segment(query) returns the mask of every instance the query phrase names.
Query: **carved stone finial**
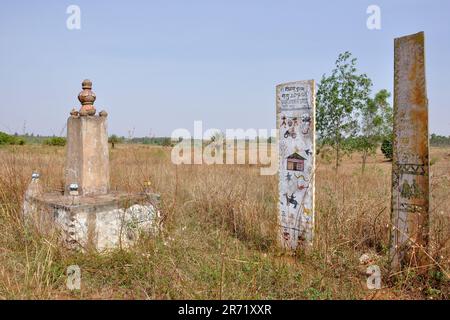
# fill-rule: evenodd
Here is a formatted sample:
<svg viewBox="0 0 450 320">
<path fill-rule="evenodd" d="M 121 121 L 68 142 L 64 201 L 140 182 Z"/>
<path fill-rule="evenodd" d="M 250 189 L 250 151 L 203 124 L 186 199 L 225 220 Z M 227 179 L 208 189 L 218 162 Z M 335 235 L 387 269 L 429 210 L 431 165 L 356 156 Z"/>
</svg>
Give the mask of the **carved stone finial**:
<svg viewBox="0 0 450 320">
<path fill-rule="evenodd" d="M 104 110 L 103 110 L 99 112 L 99 116 L 103 117 L 107 117 L 108 115 L 108 113 Z"/>
<path fill-rule="evenodd" d="M 92 88 L 92 82 L 87 79 L 82 82 L 82 88 L 83 90 L 79 93 L 78 98 L 82 106 L 80 110 L 80 115 L 83 116 L 87 115 L 94 116 L 96 111 L 93 105 L 96 99 L 96 97 L 95 93 L 91 90 Z"/>
<path fill-rule="evenodd" d="M 82 89 L 90 89 L 88 90 L 92 89 L 92 81 L 88 79 L 85 79 L 82 83 Z"/>
</svg>

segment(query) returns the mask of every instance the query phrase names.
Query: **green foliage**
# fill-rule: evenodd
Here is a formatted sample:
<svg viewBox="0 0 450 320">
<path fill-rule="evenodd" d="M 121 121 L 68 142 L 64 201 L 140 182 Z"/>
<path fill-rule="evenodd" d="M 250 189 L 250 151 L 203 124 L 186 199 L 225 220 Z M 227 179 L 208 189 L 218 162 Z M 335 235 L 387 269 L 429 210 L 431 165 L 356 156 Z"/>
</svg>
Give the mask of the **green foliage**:
<svg viewBox="0 0 450 320">
<path fill-rule="evenodd" d="M 391 95 L 387 90 L 383 89 L 378 92 L 373 99 L 371 98 L 368 99 L 366 105 L 364 105 L 361 111 L 361 136 L 371 138 L 374 140 L 380 140 L 384 137 L 392 135 L 393 117 L 393 111 L 388 101 L 388 100 Z"/>
<path fill-rule="evenodd" d="M 374 98 L 369 98 L 361 110 L 360 129 L 359 136 L 352 140 L 353 146 L 352 144 L 353 149 L 361 152 L 362 156 L 362 172 L 364 172 L 367 156 L 375 153 L 380 142 L 386 137 L 392 135 L 393 116 L 393 112 L 388 100 L 390 94 L 387 90 L 383 89 L 376 94 Z"/>
<path fill-rule="evenodd" d="M 66 138 L 62 137 L 52 137 L 43 141 L 44 146 L 45 145 L 54 146 L 65 146 L 66 142 Z"/>
<path fill-rule="evenodd" d="M 0 132 L 0 145 L 23 145 L 25 144 L 25 140 L 22 138 L 18 136 L 15 136 L 9 135 L 3 132 Z"/>
<path fill-rule="evenodd" d="M 34 135 L 32 132 L 31 134 L 25 133 L 27 134 L 20 135 L 16 134 L 18 135 L 10 136 L 14 138 L 19 142 L 16 144 L 21 144 L 19 145 L 25 144 L 29 145 L 30 144 L 43 144 L 44 140 L 45 140 L 51 137 L 49 137 L 37 135 Z"/>
<path fill-rule="evenodd" d="M 381 146 L 381 150 L 385 157 L 386 158 L 390 160 L 394 159 L 393 158 L 393 149 L 392 136 L 390 136 L 383 139 Z"/>
<path fill-rule="evenodd" d="M 303 293 L 306 299 L 311 300 L 319 300 L 332 299 L 332 293 L 330 289 L 325 287 L 322 283 L 322 281 L 323 277 L 316 277 L 310 282 L 309 287 L 304 290 Z"/>
<path fill-rule="evenodd" d="M 1 132 L 0 133 L 0 145 L 3 144 L 9 144 L 11 136 L 8 135 L 8 134 Z"/>
<path fill-rule="evenodd" d="M 432 166 L 436 164 L 439 160 L 439 158 L 437 157 L 431 157 L 430 162 L 430 166 Z"/>
<path fill-rule="evenodd" d="M 367 137 L 360 135 L 353 137 L 347 138 L 345 142 L 349 149 L 369 154 L 373 154 L 376 150 L 377 145 L 374 138 L 369 136 L 370 137 Z"/>
<path fill-rule="evenodd" d="M 358 74 L 356 67 L 356 58 L 352 58 L 350 51 L 339 55 L 335 63 L 335 68 L 330 76 L 323 75 L 317 91 L 317 120 L 316 124 L 318 136 L 322 144 L 331 146 L 335 152 L 336 170 L 339 164 L 342 152 L 349 153 L 354 149 L 354 143 L 347 144 L 348 138 L 355 137 L 358 132 L 358 113 L 366 104 L 369 98 L 372 82 L 365 74 Z"/>
</svg>

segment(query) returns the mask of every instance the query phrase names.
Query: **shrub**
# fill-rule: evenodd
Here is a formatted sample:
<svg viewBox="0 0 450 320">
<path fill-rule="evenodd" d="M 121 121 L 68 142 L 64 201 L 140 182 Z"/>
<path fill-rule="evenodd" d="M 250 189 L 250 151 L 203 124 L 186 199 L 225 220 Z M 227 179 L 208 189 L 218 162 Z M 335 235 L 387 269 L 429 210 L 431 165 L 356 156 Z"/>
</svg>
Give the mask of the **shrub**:
<svg viewBox="0 0 450 320">
<path fill-rule="evenodd" d="M 0 132 L 0 145 L 4 144 L 15 145 L 23 145 L 25 144 L 25 140 L 21 138 L 16 136 L 12 136 L 7 134 L 3 132 Z"/>
<path fill-rule="evenodd" d="M 0 144 L 9 144 L 9 142 L 11 138 L 12 137 L 7 134 L 2 132 L 0 132 Z"/>
<path fill-rule="evenodd" d="M 385 138 L 382 142 L 381 146 L 381 150 L 385 157 L 386 158 L 390 160 L 394 159 L 393 158 L 393 148 L 392 139 Z"/>
<path fill-rule="evenodd" d="M 26 142 L 25 141 L 23 138 L 19 138 L 15 137 L 14 142 L 13 144 L 20 145 L 25 145 Z"/>
<path fill-rule="evenodd" d="M 43 141 L 43 144 L 53 146 L 65 146 L 66 142 L 66 138 L 62 137 L 53 137 L 48 139 L 47 139 Z"/>
</svg>

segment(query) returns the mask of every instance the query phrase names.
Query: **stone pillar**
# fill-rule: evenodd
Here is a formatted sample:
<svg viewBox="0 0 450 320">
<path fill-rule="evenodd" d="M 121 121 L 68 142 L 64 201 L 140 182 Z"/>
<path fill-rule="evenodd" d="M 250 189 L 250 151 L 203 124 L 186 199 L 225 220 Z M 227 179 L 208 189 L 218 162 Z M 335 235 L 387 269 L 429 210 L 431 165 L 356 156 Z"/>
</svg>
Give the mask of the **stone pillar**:
<svg viewBox="0 0 450 320">
<path fill-rule="evenodd" d="M 159 195 L 151 193 L 148 189 L 141 193 L 133 193 L 117 191 L 109 193 L 109 167 L 107 121 L 107 112 L 101 111 L 98 116 L 94 107 L 95 95 L 91 89 L 93 84 L 88 79 L 82 83 L 83 90 L 78 97 L 82 105 L 79 111 L 73 109 L 67 124 L 67 159 L 65 177 L 65 190 L 64 195 L 60 192 L 43 192 L 42 187 L 39 183 L 39 174 L 33 174 L 32 180 L 25 194 L 23 208 L 23 214 L 26 221 L 30 221 L 44 234 L 53 234 L 54 227 L 58 229 L 61 242 L 70 248 L 85 250 L 92 248 L 102 252 L 106 250 L 117 248 L 126 248 L 134 244 L 142 233 L 156 234 L 161 226 L 160 214 L 157 208 L 159 201 Z"/>
<path fill-rule="evenodd" d="M 394 130 L 393 153 L 392 182 L 391 245 L 390 253 L 391 259 L 391 266 L 394 271 L 406 265 L 419 266 L 427 264 L 427 256 L 423 250 L 427 250 L 429 233 L 429 147 L 428 124 L 428 104 L 425 79 L 424 32 L 395 39 L 394 84 Z"/>
<path fill-rule="evenodd" d="M 87 196 L 107 194 L 109 189 L 109 155 L 107 125 L 107 114 L 103 110 L 99 115 L 95 115 L 96 110 L 93 105 L 96 98 L 95 94 L 91 91 L 92 85 L 91 81 L 85 80 L 82 85 L 84 90 L 77 96 L 82 104 L 80 111 L 72 110 L 71 115 L 68 120 L 67 125 L 67 153 L 65 177 L 65 194 L 68 195 L 70 190 L 70 185 L 77 185 L 79 194 Z"/>
<path fill-rule="evenodd" d="M 314 222 L 314 181 L 315 159 L 315 85 L 314 80 L 293 82 L 277 85 L 276 92 L 277 128 L 279 137 L 279 210 L 280 240 L 282 247 L 295 250 L 300 244 L 304 249 L 312 245 Z"/>
</svg>

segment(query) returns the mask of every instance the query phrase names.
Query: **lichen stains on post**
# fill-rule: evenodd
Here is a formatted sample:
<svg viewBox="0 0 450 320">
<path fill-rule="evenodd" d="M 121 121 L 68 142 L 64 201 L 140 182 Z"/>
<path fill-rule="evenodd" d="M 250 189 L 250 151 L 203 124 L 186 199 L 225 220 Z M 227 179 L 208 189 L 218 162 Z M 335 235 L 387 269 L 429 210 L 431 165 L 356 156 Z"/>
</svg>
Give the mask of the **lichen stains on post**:
<svg viewBox="0 0 450 320">
<path fill-rule="evenodd" d="M 391 247 L 391 266 L 394 271 L 407 264 L 419 267 L 427 265 L 427 258 L 425 251 L 428 245 L 429 219 L 429 149 L 428 126 L 428 103 L 426 92 L 424 51 L 424 34 L 421 32 L 416 34 L 395 39 L 394 112 L 394 131 L 393 154 L 392 186 Z"/>
</svg>

